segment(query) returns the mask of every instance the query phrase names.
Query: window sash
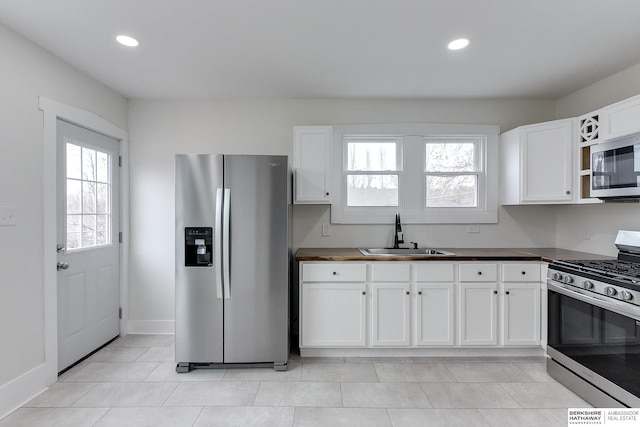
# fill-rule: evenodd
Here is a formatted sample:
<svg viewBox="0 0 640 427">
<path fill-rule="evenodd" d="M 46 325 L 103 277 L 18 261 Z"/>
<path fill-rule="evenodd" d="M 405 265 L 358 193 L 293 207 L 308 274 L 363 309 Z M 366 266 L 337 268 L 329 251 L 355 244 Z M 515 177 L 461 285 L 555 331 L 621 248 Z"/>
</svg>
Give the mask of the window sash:
<svg viewBox="0 0 640 427">
<path fill-rule="evenodd" d="M 376 136 L 360 135 L 358 136 L 345 136 L 343 144 L 343 156 L 344 162 L 343 167 L 343 171 L 363 173 L 368 172 L 376 172 L 380 173 L 385 172 L 394 172 L 401 171 L 403 167 L 402 154 L 402 137 L 386 136 Z M 366 144 L 395 144 L 395 164 L 387 168 L 382 167 L 378 168 L 355 168 L 350 165 L 350 144 L 358 145 L 359 144 L 365 145 Z"/>
</svg>

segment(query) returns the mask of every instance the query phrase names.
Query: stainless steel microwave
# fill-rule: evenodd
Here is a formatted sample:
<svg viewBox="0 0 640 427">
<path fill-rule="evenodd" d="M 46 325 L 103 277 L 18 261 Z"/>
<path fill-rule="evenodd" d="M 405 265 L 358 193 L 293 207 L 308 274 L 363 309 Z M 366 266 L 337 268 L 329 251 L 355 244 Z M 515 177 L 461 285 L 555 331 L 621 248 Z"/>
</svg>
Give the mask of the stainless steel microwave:
<svg viewBox="0 0 640 427">
<path fill-rule="evenodd" d="M 635 134 L 630 136 L 591 146 L 591 183 L 590 196 L 603 199 L 640 199 L 640 134 Z"/>
</svg>

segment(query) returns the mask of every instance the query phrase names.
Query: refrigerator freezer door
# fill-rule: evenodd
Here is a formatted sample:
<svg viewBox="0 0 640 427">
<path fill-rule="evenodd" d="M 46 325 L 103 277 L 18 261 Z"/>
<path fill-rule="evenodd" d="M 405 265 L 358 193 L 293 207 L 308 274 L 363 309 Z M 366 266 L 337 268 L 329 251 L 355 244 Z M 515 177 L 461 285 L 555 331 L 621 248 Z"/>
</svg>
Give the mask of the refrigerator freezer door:
<svg viewBox="0 0 640 427">
<path fill-rule="evenodd" d="M 218 235 L 221 226 L 215 224 L 218 189 L 223 187 L 223 157 L 214 155 L 176 155 L 176 195 L 176 246 L 175 329 L 176 363 L 223 363 L 223 300 L 218 297 L 216 287 L 216 275 L 219 275 L 220 239 Z M 185 228 L 200 228 L 213 230 L 214 235 L 212 252 L 213 262 L 198 266 L 185 266 Z"/>
<path fill-rule="evenodd" d="M 288 255 L 288 165 L 286 156 L 225 156 L 225 188 L 229 189 L 230 212 L 229 233 L 229 293 L 224 300 L 225 347 L 224 352 L 224 363 L 286 362 L 288 357 L 288 274 L 289 262 Z"/>
</svg>

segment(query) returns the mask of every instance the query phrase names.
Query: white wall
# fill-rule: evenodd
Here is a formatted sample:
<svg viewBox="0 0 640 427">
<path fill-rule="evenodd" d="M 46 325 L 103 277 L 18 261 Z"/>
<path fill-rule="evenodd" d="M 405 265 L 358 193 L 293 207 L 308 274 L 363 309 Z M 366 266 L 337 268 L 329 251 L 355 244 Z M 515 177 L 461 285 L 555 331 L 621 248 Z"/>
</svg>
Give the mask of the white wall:
<svg viewBox="0 0 640 427">
<path fill-rule="evenodd" d="M 131 176 L 131 224 L 130 331 L 166 332 L 174 319 L 174 236 L 173 155 L 180 152 L 292 154 L 293 125 L 403 122 L 496 124 L 507 130 L 520 125 L 553 119 L 555 103 L 551 101 L 495 100 L 246 100 L 170 102 L 166 101 L 130 100 L 129 121 Z M 439 247 L 553 246 L 555 242 L 555 207 L 514 207 L 499 210 L 500 223 L 495 225 L 480 225 L 480 234 L 468 234 L 465 226 L 405 226 L 405 239 Z M 321 237 L 321 223 L 329 223 L 329 209 L 321 206 L 294 206 L 294 247 L 320 247 L 366 245 L 382 245 L 390 242 L 392 226 L 331 225 L 331 237 Z"/>
<path fill-rule="evenodd" d="M 127 100 L 41 49 L 0 24 L 0 51 L 3 55 L 0 70 L 0 151 L 0 206 L 15 206 L 17 210 L 17 226 L 0 226 L 0 392 L 12 380 L 44 362 L 43 290 L 43 137 L 43 114 L 38 109 L 38 97 L 43 96 L 62 103 L 96 113 L 124 129 L 127 127 Z M 0 418 L 5 409 L 0 401 Z"/>
<path fill-rule="evenodd" d="M 640 230 L 640 203 L 607 203 L 598 205 L 582 206 L 584 205 L 558 207 L 556 246 L 560 248 L 572 249 L 615 256 L 617 251 L 613 243 L 618 229 Z M 627 98 L 640 94 L 640 63 L 623 71 L 608 77 L 563 98 L 557 101 L 557 118 L 578 116 Z M 588 240 L 583 238 L 586 229 L 590 236 Z"/>
</svg>

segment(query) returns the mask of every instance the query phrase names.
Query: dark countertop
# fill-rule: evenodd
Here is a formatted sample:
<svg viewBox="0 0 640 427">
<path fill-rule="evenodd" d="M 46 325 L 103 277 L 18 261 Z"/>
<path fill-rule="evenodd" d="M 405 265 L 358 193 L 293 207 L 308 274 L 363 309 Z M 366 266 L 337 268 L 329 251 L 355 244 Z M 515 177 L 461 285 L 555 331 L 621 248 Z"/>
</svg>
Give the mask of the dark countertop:
<svg viewBox="0 0 640 427">
<path fill-rule="evenodd" d="M 455 254 L 450 256 L 365 256 L 355 248 L 299 248 L 295 255 L 297 261 L 446 261 L 537 261 L 550 262 L 556 260 L 605 259 L 612 259 L 612 257 L 601 255 L 555 248 L 438 248 Z"/>
</svg>

